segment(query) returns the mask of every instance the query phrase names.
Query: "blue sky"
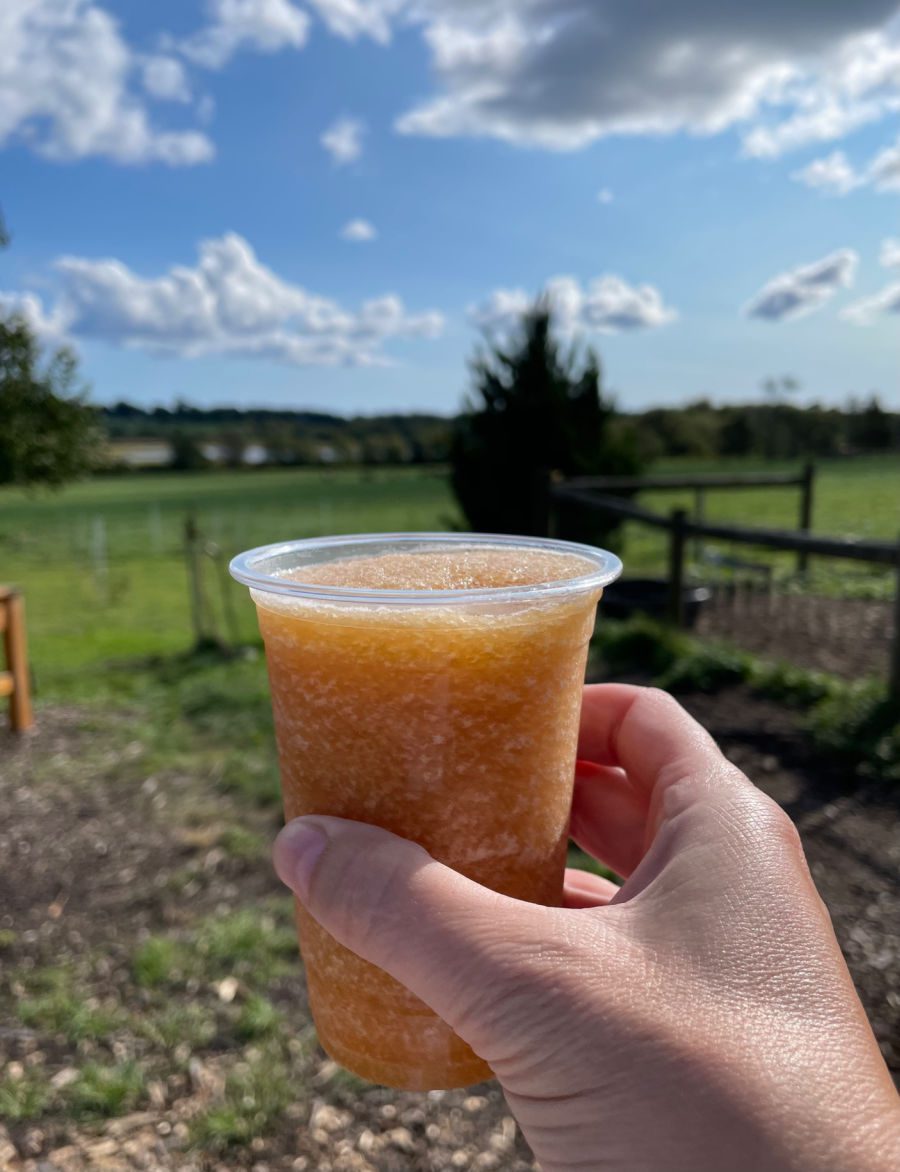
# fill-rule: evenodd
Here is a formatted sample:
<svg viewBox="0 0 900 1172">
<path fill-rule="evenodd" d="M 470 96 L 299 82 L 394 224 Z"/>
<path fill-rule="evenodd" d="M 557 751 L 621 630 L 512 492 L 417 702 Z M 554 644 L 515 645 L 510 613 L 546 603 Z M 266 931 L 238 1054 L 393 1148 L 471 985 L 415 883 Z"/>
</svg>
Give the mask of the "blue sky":
<svg viewBox="0 0 900 1172">
<path fill-rule="evenodd" d="M 756 397 L 765 376 L 791 373 L 801 380 L 803 398 L 834 402 L 873 391 L 900 409 L 900 124 L 900 33 L 896 2 L 818 3 L 758 3 L 753 14 L 700 0 L 678 4 L 592 0 L 309 0 L 224 0 L 146 5 L 78 0 L 4 0 L 0 29 L 0 199 L 14 242 L 0 258 L 0 306 L 24 312 L 49 341 L 74 343 L 97 400 L 313 407 L 342 412 L 456 409 L 466 384 L 465 360 L 483 329 L 502 338 L 526 300 L 550 283 L 564 332 L 597 346 L 622 407 L 633 409 L 707 395 L 719 400 Z"/>
</svg>

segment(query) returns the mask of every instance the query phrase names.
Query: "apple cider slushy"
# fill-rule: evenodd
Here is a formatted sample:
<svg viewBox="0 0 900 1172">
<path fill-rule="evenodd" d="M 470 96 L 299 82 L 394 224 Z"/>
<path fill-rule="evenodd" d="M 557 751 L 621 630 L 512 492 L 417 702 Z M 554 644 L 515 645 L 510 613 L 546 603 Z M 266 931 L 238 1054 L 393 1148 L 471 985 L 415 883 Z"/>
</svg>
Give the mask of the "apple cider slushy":
<svg viewBox="0 0 900 1172">
<path fill-rule="evenodd" d="M 602 587 L 622 568 L 614 556 L 587 546 L 525 538 L 408 534 L 303 541 L 249 552 L 233 562 L 233 575 L 251 587 L 266 651 L 278 744 L 286 820 L 305 814 L 330 814 L 375 824 L 419 843 L 439 860 L 493 890 L 531 902 L 557 906 L 561 900 L 581 696 L 588 644 Z M 298 904 L 297 919 L 313 1015 L 321 1043 L 332 1058 L 365 1079 L 405 1090 L 467 1086 L 490 1076 L 490 1069 L 431 1010 L 388 975 L 340 946 Z"/>
</svg>

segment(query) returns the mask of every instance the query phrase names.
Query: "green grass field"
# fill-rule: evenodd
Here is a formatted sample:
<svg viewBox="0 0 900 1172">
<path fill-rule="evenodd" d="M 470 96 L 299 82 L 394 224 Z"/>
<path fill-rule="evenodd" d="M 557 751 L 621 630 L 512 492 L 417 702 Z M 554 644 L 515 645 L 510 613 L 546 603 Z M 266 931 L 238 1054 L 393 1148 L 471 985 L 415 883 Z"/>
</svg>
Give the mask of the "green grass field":
<svg viewBox="0 0 900 1172">
<path fill-rule="evenodd" d="M 384 469 L 269 469 L 183 475 L 160 474 L 92 480 L 55 493 L 29 493 L 8 489 L 0 491 L 0 580 L 17 582 L 26 590 L 32 657 L 39 687 L 70 686 L 83 668 L 117 658 L 184 651 L 192 639 L 183 543 L 184 517 L 194 514 L 204 537 L 222 551 L 218 563 L 206 558 L 208 598 L 225 630 L 224 591 L 232 601 L 241 640 L 255 637 L 255 619 L 244 591 L 224 578 L 223 561 L 241 549 L 279 539 L 336 533 L 446 529 L 461 522 L 444 472 L 438 469 L 392 468 Z M 815 501 L 815 529 L 822 533 L 894 538 L 900 530 L 900 460 L 893 456 L 820 462 Z M 778 488 L 706 494 L 706 517 L 762 526 L 794 527 L 798 515 L 798 491 Z M 629 524 L 619 538 L 630 571 L 647 572 L 663 565 L 665 535 Z M 694 505 L 692 493 L 645 493 L 644 503 L 661 511 Z M 722 464 L 678 461 L 658 465 L 657 471 L 723 471 Z M 791 465 L 730 462 L 727 470 L 787 470 Z M 843 569 L 853 581 L 868 576 L 865 567 L 852 565 Z"/>
<path fill-rule="evenodd" d="M 345 469 L 262 470 L 184 475 L 157 474 L 92 480 L 55 493 L 28 494 L 11 490 L 0 491 L 0 580 L 18 582 L 26 591 L 31 656 L 40 687 L 62 683 L 82 667 L 113 659 L 183 650 L 192 642 L 190 608 L 184 549 L 184 522 L 189 513 L 195 517 L 204 538 L 222 550 L 218 563 L 204 558 L 207 597 L 224 629 L 223 590 L 230 595 L 241 639 L 255 638 L 255 617 L 245 590 L 225 578 L 226 559 L 243 549 L 281 539 L 338 533 L 446 529 L 459 520 L 444 472 L 416 469 L 385 470 Z"/>
<path fill-rule="evenodd" d="M 814 494 L 813 527 L 816 532 L 833 536 L 895 540 L 900 534 L 900 458 L 895 455 L 818 461 Z M 705 493 L 704 518 L 760 528 L 796 528 L 799 519 L 800 489 L 780 487 L 709 492 Z M 799 471 L 799 464 L 788 462 L 672 460 L 655 465 L 653 472 L 694 473 L 786 472 Z M 831 587 L 841 583 L 853 590 L 869 593 L 865 586 L 888 588 L 890 576 L 859 563 L 818 562 L 817 569 L 823 583 Z M 667 538 L 664 532 L 630 524 L 625 531 L 626 557 L 632 567 L 663 566 Z M 663 514 L 680 507 L 692 513 L 696 503 L 692 490 L 643 493 L 641 503 Z M 772 555 L 752 547 L 736 546 L 733 552 L 739 557 L 773 561 L 777 567 L 787 571 L 796 563 L 793 555 Z"/>
</svg>

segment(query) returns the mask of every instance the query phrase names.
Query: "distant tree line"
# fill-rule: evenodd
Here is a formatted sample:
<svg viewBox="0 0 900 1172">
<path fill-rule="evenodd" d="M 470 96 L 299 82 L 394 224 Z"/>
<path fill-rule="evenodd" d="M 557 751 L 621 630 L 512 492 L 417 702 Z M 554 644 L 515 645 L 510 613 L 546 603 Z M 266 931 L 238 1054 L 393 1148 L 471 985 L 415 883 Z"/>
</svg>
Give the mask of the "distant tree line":
<svg viewBox="0 0 900 1172">
<path fill-rule="evenodd" d="M 629 435 L 645 463 L 664 457 L 688 456 L 698 458 L 756 457 L 766 459 L 788 459 L 838 456 L 900 450 L 900 413 L 885 410 L 876 395 L 861 401 L 851 399 L 844 407 L 800 406 L 780 401 L 735 405 L 715 405 L 704 398 L 680 407 L 652 409 L 637 415 L 619 417 L 614 424 L 620 435 Z"/>
<path fill-rule="evenodd" d="M 174 464 L 183 468 L 200 466 L 197 456 L 201 444 L 215 444 L 222 453 L 222 463 L 239 466 L 249 445 L 258 445 L 265 450 L 268 463 L 287 465 L 330 463 L 392 464 L 401 463 L 443 463 L 449 458 L 453 421 L 445 417 L 422 414 L 345 417 L 321 412 L 284 410 L 221 408 L 202 409 L 178 402 L 173 408 L 144 409 L 125 402 L 101 409 L 101 419 L 111 441 L 137 438 L 167 440 L 173 445 Z"/>
<path fill-rule="evenodd" d="M 170 441 L 178 468 L 202 467 L 201 443 L 218 446 L 223 464 L 239 465 L 247 445 L 257 444 L 266 450 L 268 462 L 283 465 L 334 463 L 392 464 L 403 463 L 445 463 L 463 433 L 470 449 L 472 430 L 449 418 L 424 414 L 345 417 L 320 412 L 225 408 L 202 409 L 184 404 L 146 409 L 122 402 L 98 410 L 98 422 L 110 439 L 149 438 Z M 650 409 L 640 413 L 614 413 L 607 405 L 601 463 L 625 472 L 667 457 L 791 459 L 825 457 L 900 450 L 900 413 L 884 409 L 876 395 L 841 407 L 801 406 L 780 401 L 717 406 L 704 398 L 680 407 Z M 507 435 L 506 449 L 513 460 L 521 458 L 513 437 L 515 417 L 497 410 L 497 424 Z M 591 429 L 580 426 L 572 415 L 582 448 Z M 554 434 L 551 428 L 543 433 L 549 445 Z M 478 371 L 476 381 L 488 378 L 484 369 Z M 579 469 L 589 459 L 574 460 Z M 571 410 L 579 409 L 577 396 Z"/>
</svg>

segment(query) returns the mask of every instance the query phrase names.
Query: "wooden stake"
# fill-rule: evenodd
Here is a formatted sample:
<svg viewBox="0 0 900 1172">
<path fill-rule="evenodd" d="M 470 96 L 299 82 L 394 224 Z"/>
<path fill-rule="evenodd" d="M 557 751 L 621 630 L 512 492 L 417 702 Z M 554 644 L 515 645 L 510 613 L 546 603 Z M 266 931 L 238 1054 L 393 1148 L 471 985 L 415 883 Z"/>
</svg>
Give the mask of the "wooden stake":
<svg viewBox="0 0 900 1172">
<path fill-rule="evenodd" d="M 4 636 L 5 652 L 11 686 L 9 693 L 10 723 L 13 732 L 22 732 L 32 727 L 34 720 L 31 702 L 24 609 L 24 601 L 18 591 L 10 590 L 5 593 L 5 598 L 0 594 L 0 603 L 5 609 L 5 623 Z"/>
</svg>

